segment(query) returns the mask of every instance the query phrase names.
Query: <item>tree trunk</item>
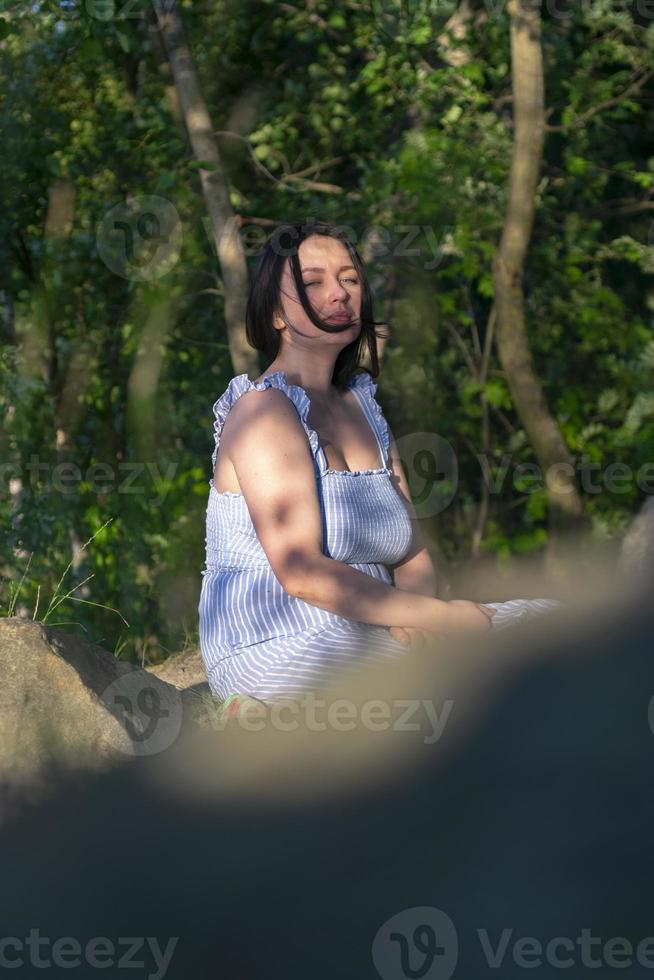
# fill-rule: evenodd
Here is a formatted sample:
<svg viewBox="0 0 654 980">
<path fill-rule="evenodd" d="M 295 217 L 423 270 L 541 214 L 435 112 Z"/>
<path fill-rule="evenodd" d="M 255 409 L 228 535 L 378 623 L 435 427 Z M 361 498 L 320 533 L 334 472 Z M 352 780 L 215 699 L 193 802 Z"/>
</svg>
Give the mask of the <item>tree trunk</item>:
<svg viewBox="0 0 654 980">
<path fill-rule="evenodd" d="M 74 223 L 76 200 L 76 186 L 70 178 L 60 178 L 50 187 L 44 229 L 46 251 L 41 270 L 37 293 L 43 326 L 41 332 L 47 334 L 45 375 L 48 381 L 53 404 L 57 466 L 70 463 L 73 452 L 73 437 L 83 413 L 83 395 L 90 382 L 97 363 L 97 354 L 92 343 L 79 331 L 73 339 L 70 354 L 64 363 L 59 355 L 57 321 L 58 288 L 54 274 L 57 260 L 57 243 L 69 237 Z M 68 521 L 68 532 L 71 550 L 72 572 L 77 572 L 83 560 L 82 542 L 75 529 L 73 507 L 64 499 L 64 519 Z M 85 585 L 76 593 L 85 599 L 90 593 L 89 585 Z"/>
<path fill-rule="evenodd" d="M 500 244 L 493 261 L 496 315 L 496 339 L 499 356 L 518 414 L 533 447 L 543 473 L 550 510 L 551 539 L 554 547 L 563 530 L 578 527 L 584 512 L 575 479 L 573 460 L 560 430 L 548 407 L 541 383 L 535 369 L 526 331 L 523 288 L 523 271 L 534 218 L 536 192 L 541 164 L 544 138 L 544 88 L 539 0 L 510 0 L 512 77 L 514 108 L 514 140 L 510 176 L 508 208 Z"/>
<path fill-rule="evenodd" d="M 158 13 L 152 8 L 148 13 L 148 23 L 153 41 L 153 49 L 158 68 L 164 87 L 165 94 L 173 120 L 183 141 L 186 142 L 187 134 L 179 98 L 165 44 L 158 28 Z"/>
<path fill-rule="evenodd" d="M 185 36 L 183 24 L 176 0 L 153 0 L 154 9 L 171 66 L 180 105 L 195 160 L 207 163 L 209 168 L 200 168 L 202 189 L 213 232 L 223 282 L 225 318 L 232 363 L 236 374 L 259 372 L 257 354 L 247 343 L 245 332 L 245 311 L 248 283 L 247 266 L 239 233 L 238 222 L 231 205 L 228 182 L 224 170 L 209 113 L 201 91 L 191 53 Z"/>
<path fill-rule="evenodd" d="M 142 300 L 143 311 L 147 310 L 127 386 L 127 421 L 132 455 L 140 463 L 156 463 L 159 439 L 157 425 L 157 394 L 165 359 L 166 347 L 171 329 L 170 294 L 162 289 L 156 283 L 143 291 Z"/>
</svg>

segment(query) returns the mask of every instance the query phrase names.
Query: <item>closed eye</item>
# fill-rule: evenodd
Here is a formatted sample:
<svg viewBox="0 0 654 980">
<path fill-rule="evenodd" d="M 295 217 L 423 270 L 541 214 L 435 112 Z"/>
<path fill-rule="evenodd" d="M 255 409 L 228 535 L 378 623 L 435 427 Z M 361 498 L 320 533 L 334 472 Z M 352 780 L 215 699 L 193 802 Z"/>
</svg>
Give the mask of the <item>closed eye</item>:
<svg viewBox="0 0 654 980">
<path fill-rule="evenodd" d="M 342 281 L 350 282 L 354 284 L 359 284 L 359 280 L 354 278 L 347 278 Z M 305 288 L 310 286 L 322 284 L 318 281 L 313 281 L 311 282 L 304 283 Z"/>
</svg>

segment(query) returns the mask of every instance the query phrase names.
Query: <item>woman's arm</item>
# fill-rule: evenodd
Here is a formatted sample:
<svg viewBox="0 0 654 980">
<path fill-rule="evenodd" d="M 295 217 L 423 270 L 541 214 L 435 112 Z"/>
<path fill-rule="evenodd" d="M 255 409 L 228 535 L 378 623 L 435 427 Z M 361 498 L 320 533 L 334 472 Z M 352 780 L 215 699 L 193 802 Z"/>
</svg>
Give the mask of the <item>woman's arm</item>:
<svg viewBox="0 0 654 980">
<path fill-rule="evenodd" d="M 437 597 L 437 575 L 430 555 L 426 547 L 422 546 L 419 550 L 409 556 L 402 562 L 390 567 L 394 585 L 400 589 L 413 592 L 432 597 Z"/>
<path fill-rule="evenodd" d="M 461 618 L 448 603 L 433 597 L 388 585 L 345 563 L 326 556 L 322 550 L 322 520 L 312 457 L 305 433 L 293 405 L 284 393 L 270 389 L 246 392 L 231 410 L 222 434 L 222 446 L 229 454 L 258 538 L 275 575 L 287 592 L 309 603 L 348 619 L 383 626 L 415 627 L 434 630 L 448 629 Z"/>
<path fill-rule="evenodd" d="M 411 547 L 406 556 L 397 564 L 388 566 L 393 578 L 394 584 L 397 588 L 433 597 L 437 597 L 437 573 L 424 539 L 412 500 L 410 491 L 395 440 L 389 428 L 390 446 L 390 464 L 396 489 L 402 498 L 411 518 L 413 531 Z"/>
</svg>

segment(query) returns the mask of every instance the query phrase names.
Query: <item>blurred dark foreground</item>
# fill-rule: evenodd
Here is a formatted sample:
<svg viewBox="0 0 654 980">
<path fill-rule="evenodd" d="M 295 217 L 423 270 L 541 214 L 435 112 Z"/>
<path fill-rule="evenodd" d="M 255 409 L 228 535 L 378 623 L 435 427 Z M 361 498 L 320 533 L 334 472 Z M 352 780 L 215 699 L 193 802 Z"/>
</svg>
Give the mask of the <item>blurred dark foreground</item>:
<svg viewBox="0 0 654 980">
<path fill-rule="evenodd" d="M 654 977 L 653 851 L 654 803 L 654 669 L 652 665 L 654 610 L 647 590 L 612 603 L 560 613 L 508 635 L 419 652 L 402 666 L 374 671 L 343 693 L 343 702 L 229 726 L 226 730 L 185 732 L 170 749 L 102 774 L 62 776 L 50 797 L 21 811 L 0 833 L 0 866 L 2 870 L 1 967 L 10 976 L 221 978 L 297 978 L 302 980 L 502 977 L 614 977 Z"/>
</svg>

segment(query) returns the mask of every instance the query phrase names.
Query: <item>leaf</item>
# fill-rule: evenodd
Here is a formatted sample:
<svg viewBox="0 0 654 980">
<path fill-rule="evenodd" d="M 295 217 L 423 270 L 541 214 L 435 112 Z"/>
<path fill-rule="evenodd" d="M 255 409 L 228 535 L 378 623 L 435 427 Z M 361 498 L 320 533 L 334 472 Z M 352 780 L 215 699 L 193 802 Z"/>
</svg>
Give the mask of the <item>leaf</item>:
<svg viewBox="0 0 654 980">
<path fill-rule="evenodd" d="M 83 43 L 80 48 L 80 54 L 86 61 L 100 59 L 103 54 L 102 46 L 97 38 L 89 37 Z"/>
<path fill-rule="evenodd" d="M 600 423 L 594 422 L 583 427 L 579 434 L 577 442 L 579 446 L 583 448 L 586 442 L 606 431 L 604 426 Z"/>
<path fill-rule="evenodd" d="M 177 176 L 175 172 L 168 172 L 160 174 L 160 175 L 155 186 L 155 193 L 160 193 L 171 189 L 177 183 Z"/>
<path fill-rule="evenodd" d="M 546 517 L 548 509 L 547 491 L 543 488 L 532 489 L 529 495 L 526 509 L 529 516 L 534 520 L 541 520 Z"/>
<path fill-rule="evenodd" d="M 493 378 L 484 385 L 484 392 L 488 403 L 495 408 L 510 408 L 512 403 L 510 395 L 507 386 L 502 380 Z"/>
<path fill-rule="evenodd" d="M 543 528 L 536 528 L 532 531 L 519 534 L 513 539 L 513 550 L 518 553 L 526 554 L 541 548 L 547 541 L 547 531 Z"/>
<path fill-rule="evenodd" d="M 588 162 L 580 156 L 569 156 L 566 163 L 568 172 L 577 176 L 582 175 L 587 172 Z"/>
<path fill-rule="evenodd" d="M 616 435 L 616 444 L 620 446 L 628 446 L 632 444 L 635 436 L 645 419 L 654 415 L 654 391 L 650 392 L 640 392 L 635 398 L 628 411 L 623 425 Z"/>
<path fill-rule="evenodd" d="M 619 393 L 614 389 L 605 389 L 599 396 L 597 402 L 597 409 L 600 414 L 605 415 L 610 413 L 615 408 L 619 401 Z M 654 356 L 654 340 L 652 343 Z"/>
</svg>

